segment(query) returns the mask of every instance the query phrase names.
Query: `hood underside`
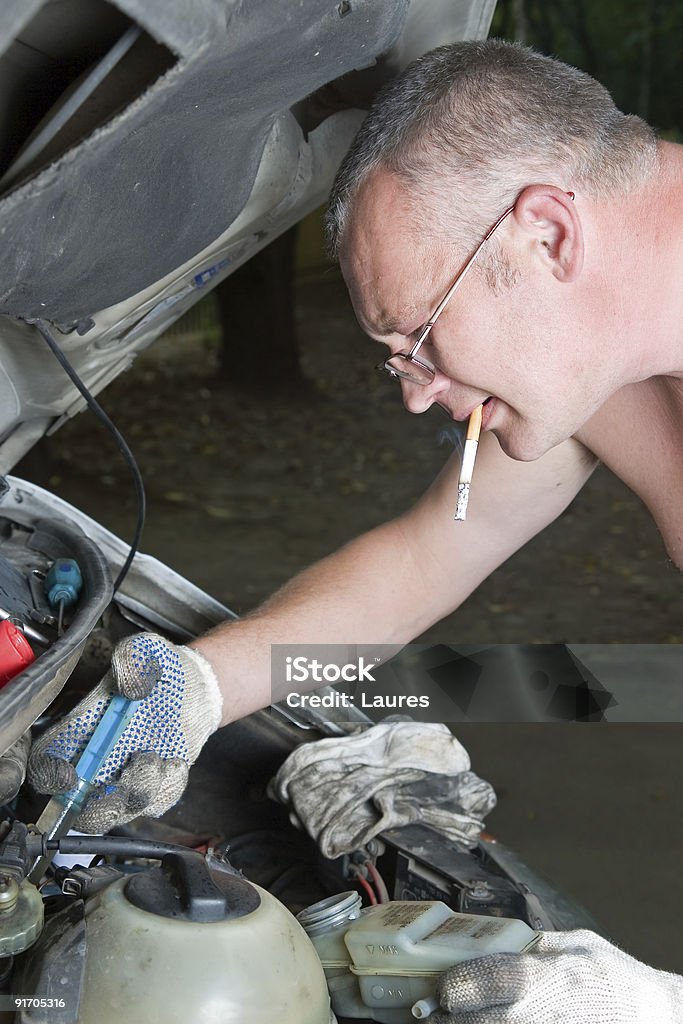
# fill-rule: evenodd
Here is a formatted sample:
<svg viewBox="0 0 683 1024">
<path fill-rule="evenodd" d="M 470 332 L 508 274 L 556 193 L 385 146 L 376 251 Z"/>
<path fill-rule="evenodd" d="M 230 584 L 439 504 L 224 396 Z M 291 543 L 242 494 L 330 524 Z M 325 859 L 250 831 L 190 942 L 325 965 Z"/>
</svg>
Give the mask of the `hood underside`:
<svg viewBox="0 0 683 1024">
<path fill-rule="evenodd" d="M 336 169 L 378 87 L 414 57 L 442 42 L 486 36 L 496 0 L 248 0 L 7 0 L 0 25 L 0 391 L 0 471 L 7 471 L 36 439 L 82 408 L 82 400 L 51 359 L 35 330 L 21 321 L 41 318 L 58 328 L 61 347 L 94 393 L 128 366 L 136 354 L 216 283 L 325 199 Z"/>
<path fill-rule="evenodd" d="M 277 16 L 270 0 L 250 0 L 250 4 L 170 4 L 165 12 L 158 4 L 125 4 L 139 16 L 145 14 L 159 41 L 143 49 L 148 60 L 154 52 L 157 69 L 168 67 L 139 98 L 3 199 L 0 208 L 4 242 L 0 259 L 0 312 L 23 317 L 42 317 L 61 325 L 71 325 L 149 286 L 204 248 L 236 218 L 251 192 L 269 131 L 278 117 L 317 89 L 385 53 L 398 36 L 406 11 L 406 0 L 358 4 L 362 17 L 353 9 L 343 18 L 334 3 L 277 3 Z M 200 7 L 197 35 L 183 38 L 172 30 L 177 19 L 192 21 Z M 175 54 L 164 40 L 185 51 Z M 132 47 L 120 62 L 134 58 Z"/>
</svg>

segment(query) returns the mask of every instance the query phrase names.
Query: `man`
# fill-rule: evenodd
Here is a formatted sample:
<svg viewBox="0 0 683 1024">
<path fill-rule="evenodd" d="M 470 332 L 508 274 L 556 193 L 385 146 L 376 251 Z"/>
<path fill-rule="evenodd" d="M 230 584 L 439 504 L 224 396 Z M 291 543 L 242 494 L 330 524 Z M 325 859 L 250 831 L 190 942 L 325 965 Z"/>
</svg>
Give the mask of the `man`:
<svg viewBox="0 0 683 1024">
<path fill-rule="evenodd" d="M 360 322 L 371 337 L 387 346 L 385 370 L 399 381 L 407 408 L 417 414 L 435 402 L 460 421 L 484 402 L 483 429 L 467 521 L 452 522 L 460 462 L 454 455 L 425 496 L 407 513 L 359 538 L 297 577 L 257 611 L 238 624 L 225 624 L 185 649 L 143 634 L 117 649 L 113 677 L 129 696 L 151 695 L 136 730 L 99 779 L 108 784 L 78 822 L 84 829 L 104 829 L 141 813 L 158 814 L 179 798 L 189 768 L 210 731 L 271 702 L 270 653 L 271 643 L 405 643 L 458 606 L 495 567 L 561 513 L 601 459 L 641 496 L 652 512 L 674 563 L 683 566 L 683 472 L 683 351 L 678 284 L 683 270 L 683 148 L 657 141 L 642 120 L 619 113 L 605 90 L 588 76 L 517 46 L 494 41 L 442 47 L 415 62 L 377 101 L 339 173 L 331 198 L 328 226 Z M 533 954 L 489 957 L 450 970 L 441 979 L 442 1020 L 467 1022 L 668 1024 L 682 1019 L 683 979 L 645 967 L 590 932 L 545 935 Z M 34 746 L 31 779 L 44 793 L 73 784 L 69 760 L 99 715 L 109 682 Z M 133 753 L 120 776 L 116 769 Z"/>
</svg>

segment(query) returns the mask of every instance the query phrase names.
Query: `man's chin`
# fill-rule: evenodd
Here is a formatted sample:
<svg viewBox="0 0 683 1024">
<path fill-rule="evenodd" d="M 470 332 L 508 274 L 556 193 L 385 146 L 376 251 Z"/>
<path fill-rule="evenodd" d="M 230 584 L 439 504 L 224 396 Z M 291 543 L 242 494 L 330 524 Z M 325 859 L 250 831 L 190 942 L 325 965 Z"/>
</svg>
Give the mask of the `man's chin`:
<svg viewBox="0 0 683 1024">
<path fill-rule="evenodd" d="M 499 431 L 493 427 L 492 431 L 496 436 L 502 450 L 510 458 L 516 461 L 527 462 L 533 462 L 545 455 L 550 449 L 562 442 L 563 438 L 553 438 L 543 434 L 534 432 L 527 427 L 526 429 L 504 429 Z"/>
</svg>

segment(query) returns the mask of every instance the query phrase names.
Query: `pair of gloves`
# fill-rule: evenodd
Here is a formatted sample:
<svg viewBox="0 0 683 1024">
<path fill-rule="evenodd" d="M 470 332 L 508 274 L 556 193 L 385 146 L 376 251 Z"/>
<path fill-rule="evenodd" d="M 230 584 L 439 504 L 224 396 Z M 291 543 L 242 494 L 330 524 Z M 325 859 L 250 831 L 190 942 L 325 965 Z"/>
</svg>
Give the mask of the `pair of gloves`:
<svg viewBox="0 0 683 1024">
<path fill-rule="evenodd" d="M 72 789 L 77 779 L 71 762 L 77 759 L 103 712 L 113 691 L 143 701 L 97 777 L 98 786 L 75 826 L 81 831 L 104 832 L 141 814 L 159 816 L 179 799 L 186 785 L 189 769 L 207 738 L 221 724 L 222 696 L 212 667 L 196 650 L 171 644 L 160 636 L 141 634 L 118 644 L 109 674 L 65 719 L 38 738 L 29 757 L 28 777 L 38 792 L 51 793 Z M 523 954 L 495 954 L 459 964 L 440 975 L 438 993 L 441 1008 L 428 1018 L 435 1024 L 683 1024 L 683 978 L 645 966 L 591 931 L 545 933 L 531 952 Z"/>
</svg>

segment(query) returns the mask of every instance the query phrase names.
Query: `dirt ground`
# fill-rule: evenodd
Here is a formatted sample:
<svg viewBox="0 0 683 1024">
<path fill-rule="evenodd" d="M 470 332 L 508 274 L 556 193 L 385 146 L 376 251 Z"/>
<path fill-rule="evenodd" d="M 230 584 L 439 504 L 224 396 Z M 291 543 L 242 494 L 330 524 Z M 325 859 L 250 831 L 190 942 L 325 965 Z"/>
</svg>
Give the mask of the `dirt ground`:
<svg viewBox="0 0 683 1024">
<path fill-rule="evenodd" d="M 150 510 L 141 548 L 163 560 L 241 614 L 256 605 L 293 574 L 359 533 L 407 508 L 426 487 L 448 456 L 451 444 L 441 436 L 448 422 L 437 410 L 416 418 L 404 412 L 396 387 L 371 369 L 379 351 L 359 332 L 337 272 L 330 271 L 298 284 L 297 311 L 304 371 L 312 383 L 310 393 L 276 401 L 247 399 L 216 380 L 217 345 L 202 339 L 162 338 L 100 397 L 136 453 L 146 482 Z M 639 500 L 602 467 L 562 517 L 490 577 L 462 608 L 425 634 L 426 640 L 453 643 L 557 642 L 682 642 L 683 594 L 681 576 L 669 562 L 655 526 Z M 112 442 L 89 412 L 75 418 L 14 471 L 50 488 L 126 538 L 133 534 L 134 506 L 129 474 Z M 239 358 L 259 358 L 244 346 Z"/>
</svg>

